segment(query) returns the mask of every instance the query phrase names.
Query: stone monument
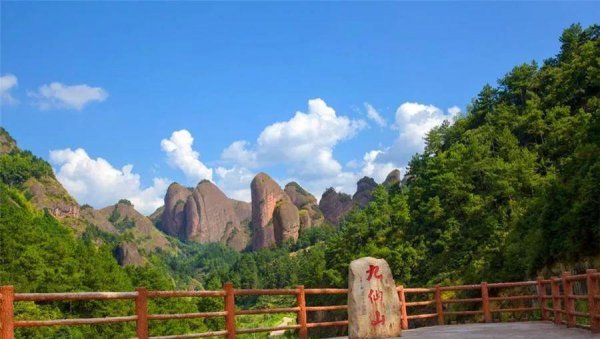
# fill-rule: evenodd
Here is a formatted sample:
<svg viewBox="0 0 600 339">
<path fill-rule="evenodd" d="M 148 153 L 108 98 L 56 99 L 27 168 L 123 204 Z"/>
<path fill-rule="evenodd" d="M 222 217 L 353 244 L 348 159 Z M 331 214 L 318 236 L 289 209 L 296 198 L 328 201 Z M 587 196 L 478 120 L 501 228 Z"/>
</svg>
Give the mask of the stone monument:
<svg viewBox="0 0 600 339">
<path fill-rule="evenodd" d="M 385 260 L 368 257 L 364 257 L 351 262 L 349 269 L 348 309 L 349 329 L 348 337 L 352 339 L 365 338 L 378 338 L 397 337 L 401 336 L 400 305 L 397 289 L 389 266 Z"/>
</svg>

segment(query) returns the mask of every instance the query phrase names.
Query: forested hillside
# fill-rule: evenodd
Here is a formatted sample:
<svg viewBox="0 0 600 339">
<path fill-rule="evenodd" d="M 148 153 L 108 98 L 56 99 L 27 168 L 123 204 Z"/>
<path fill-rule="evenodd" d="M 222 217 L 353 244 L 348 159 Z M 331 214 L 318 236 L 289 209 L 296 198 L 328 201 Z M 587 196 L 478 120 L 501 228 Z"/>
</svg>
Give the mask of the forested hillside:
<svg viewBox="0 0 600 339">
<path fill-rule="evenodd" d="M 560 53 L 540 64 L 533 62 L 516 66 L 493 86 L 486 85 L 473 101 L 465 115 L 432 130 L 427 134 L 425 151 L 413 157 L 402 185 L 378 186 L 373 192 L 373 200 L 363 208 L 353 210 L 335 228 L 326 224 L 304 230 L 297 240 L 274 248 L 237 252 L 221 244 L 202 245 L 166 237 L 176 250 L 148 253 L 145 265 L 121 268 L 111 254 L 121 240 L 101 232 L 80 236 L 48 213 L 37 209 L 23 192 L 25 182 L 32 177 L 52 176 L 50 165 L 26 152 L 8 149 L 0 157 L 1 198 L 0 233 L 0 285 L 13 284 L 19 292 L 130 290 L 139 285 L 155 289 L 218 289 L 227 280 L 242 288 L 271 288 L 303 285 L 312 287 L 345 286 L 349 261 L 367 255 L 387 259 L 397 282 L 408 286 L 520 280 L 566 268 L 577 271 L 600 263 L 600 25 L 584 29 L 575 25 L 563 31 Z M 26 304 L 17 310 L 20 315 L 39 318 L 132 313 L 131 305 L 112 304 L 105 307 L 88 304 Z M 134 335 L 130 327 L 83 327 L 79 328 L 39 330 L 38 336 L 106 337 Z M 171 334 L 206 328 L 217 329 L 223 324 L 199 320 L 164 324 L 154 328 L 156 334 Z M 175 299 L 155 306 L 160 309 L 195 311 L 221 307 L 184 299 Z M 256 308 L 265 303 L 285 304 L 286 300 L 245 298 L 239 305 Z M 19 335 L 28 336 L 34 333 L 21 331 Z"/>
</svg>

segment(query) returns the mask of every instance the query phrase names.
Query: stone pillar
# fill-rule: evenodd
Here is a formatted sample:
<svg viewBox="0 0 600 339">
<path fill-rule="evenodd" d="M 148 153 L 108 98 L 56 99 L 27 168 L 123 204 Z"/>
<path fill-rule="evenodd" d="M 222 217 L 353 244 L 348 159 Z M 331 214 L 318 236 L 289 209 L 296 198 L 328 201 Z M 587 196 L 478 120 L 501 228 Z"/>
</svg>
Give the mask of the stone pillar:
<svg viewBox="0 0 600 339">
<path fill-rule="evenodd" d="M 400 302 L 394 280 L 389 266 L 385 260 L 368 257 L 364 257 L 351 262 L 349 269 L 348 307 L 349 331 L 348 335 L 350 339 L 398 337 L 401 335 Z"/>
</svg>

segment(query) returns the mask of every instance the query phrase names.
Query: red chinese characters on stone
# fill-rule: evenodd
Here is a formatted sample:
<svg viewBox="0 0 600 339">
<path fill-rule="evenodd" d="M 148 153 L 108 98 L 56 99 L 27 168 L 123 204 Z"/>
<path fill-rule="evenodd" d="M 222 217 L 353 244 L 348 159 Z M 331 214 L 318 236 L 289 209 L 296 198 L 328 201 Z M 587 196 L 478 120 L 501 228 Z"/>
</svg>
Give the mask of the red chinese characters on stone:
<svg viewBox="0 0 600 339">
<path fill-rule="evenodd" d="M 371 321 L 371 324 L 372 326 L 383 325 L 385 324 L 385 315 L 381 315 L 379 311 L 375 311 L 375 315 L 376 315 L 375 319 Z"/>
<path fill-rule="evenodd" d="M 368 297 L 371 302 L 372 303 L 374 304 L 379 301 L 380 302 L 384 301 L 383 300 L 383 291 L 370 289 Z"/>
<path fill-rule="evenodd" d="M 383 301 L 383 291 L 379 290 L 370 289 L 369 293 L 368 298 L 371 303 L 373 308 L 375 311 L 375 319 L 371 320 L 371 326 L 385 325 L 385 316 L 380 313 L 378 309 L 378 305 L 384 306 Z M 382 280 L 382 274 L 379 274 L 379 265 L 369 265 L 369 269 L 365 272 L 368 274 L 367 281 L 369 281 L 373 278 L 378 280 Z"/>
<path fill-rule="evenodd" d="M 368 273 L 367 281 L 370 281 L 372 277 L 374 277 L 379 280 L 383 279 L 382 278 L 382 274 L 378 274 L 379 270 L 379 266 L 375 265 L 369 265 L 369 270 L 365 272 Z"/>
</svg>

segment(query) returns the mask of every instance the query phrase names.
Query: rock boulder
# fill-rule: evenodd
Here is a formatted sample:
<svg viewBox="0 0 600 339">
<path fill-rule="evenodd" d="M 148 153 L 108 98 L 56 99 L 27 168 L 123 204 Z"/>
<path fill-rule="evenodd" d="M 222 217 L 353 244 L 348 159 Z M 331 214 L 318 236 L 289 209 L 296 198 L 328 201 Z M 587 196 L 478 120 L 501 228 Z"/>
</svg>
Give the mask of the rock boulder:
<svg viewBox="0 0 600 339">
<path fill-rule="evenodd" d="M 348 302 L 348 338 L 376 338 L 397 337 L 401 336 L 400 307 L 399 298 L 394 280 L 389 266 L 385 260 L 368 257 L 364 257 L 351 262 L 349 269 Z"/>
</svg>

